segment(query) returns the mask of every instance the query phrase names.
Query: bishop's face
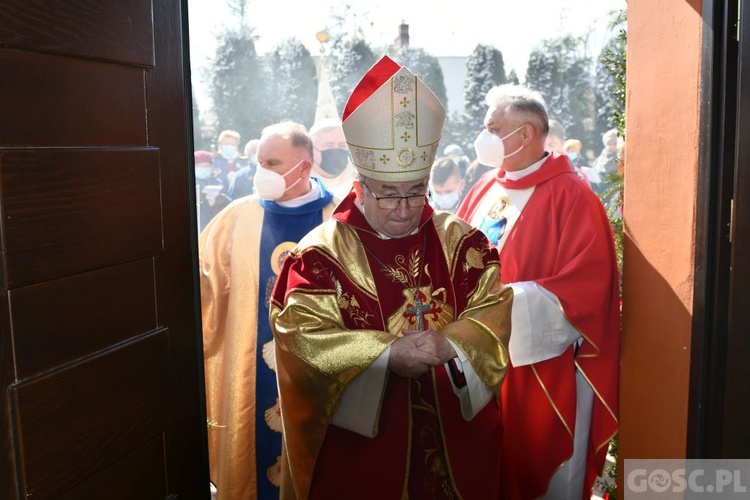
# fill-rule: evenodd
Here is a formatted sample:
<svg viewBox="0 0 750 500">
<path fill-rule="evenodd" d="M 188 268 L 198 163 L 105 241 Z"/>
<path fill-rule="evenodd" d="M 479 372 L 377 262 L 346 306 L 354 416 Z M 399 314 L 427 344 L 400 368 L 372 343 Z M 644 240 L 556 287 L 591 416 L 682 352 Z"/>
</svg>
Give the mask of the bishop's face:
<svg viewBox="0 0 750 500">
<path fill-rule="evenodd" d="M 372 228 L 380 233 L 392 238 L 402 238 L 411 234 L 418 228 L 426 198 L 429 176 L 415 181 L 401 182 L 384 182 L 368 179 L 361 181 L 355 181 L 354 186 L 358 204 L 362 207 L 363 214 Z"/>
</svg>

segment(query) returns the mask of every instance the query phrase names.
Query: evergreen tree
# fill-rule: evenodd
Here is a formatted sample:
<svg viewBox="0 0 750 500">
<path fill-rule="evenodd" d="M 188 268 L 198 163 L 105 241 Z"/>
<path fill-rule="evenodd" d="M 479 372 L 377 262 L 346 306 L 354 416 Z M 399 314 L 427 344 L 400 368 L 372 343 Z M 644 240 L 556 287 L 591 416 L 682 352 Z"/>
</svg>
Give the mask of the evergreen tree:
<svg viewBox="0 0 750 500">
<path fill-rule="evenodd" d="M 237 30 L 228 30 L 221 35 L 217 46 L 211 78 L 211 94 L 217 118 L 217 130 L 231 129 L 240 133 L 243 142 L 254 137 L 258 137 L 262 128 L 271 123 L 268 102 L 268 82 L 261 59 L 257 55 L 251 29 L 241 28 Z"/>
<path fill-rule="evenodd" d="M 508 75 L 507 82 L 507 83 L 517 85 L 521 84 L 520 83 L 520 81 L 516 72 L 513 68 Z"/>
<path fill-rule="evenodd" d="M 616 36 L 609 40 L 600 54 L 597 62 L 596 81 L 596 133 L 600 138 L 608 129 L 617 128 L 620 132 L 620 136 L 624 136 L 625 71 L 626 61 L 626 9 L 615 13 L 611 26 L 612 31 L 618 30 Z"/>
<path fill-rule="evenodd" d="M 210 141 L 207 141 L 202 135 L 202 121 L 201 123 L 199 108 L 195 93 L 192 93 L 192 112 L 193 128 L 194 150 L 209 149 L 210 145 Z"/>
<path fill-rule="evenodd" d="M 507 83 L 504 63 L 502 53 L 494 47 L 479 44 L 468 58 L 466 64 L 467 72 L 466 81 L 464 85 L 464 112 L 450 115 L 445 127 L 443 137 L 441 141 L 441 148 L 450 144 L 458 144 L 469 157 L 473 157 L 474 153 L 473 143 L 477 135 L 482 129 L 487 108 L 485 99 L 488 91 L 494 86 Z"/>
<path fill-rule="evenodd" d="M 330 55 L 328 60 L 335 58 L 330 79 L 332 91 L 336 100 L 339 115 L 343 114 L 343 109 L 352 91 L 363 76 L 377 61 L 376 57 L 367 43 L 362 38 L 349 42 L 345 42 L 339 51 Z"/>
<path fill-rule="evenodd" d="M 482 126 L 487 108 L 485 100 L 487 92 L 494 86 L 504 84 L 507 80 L 502 53 L 496 48 L 486 45 L 478 44 L 466 61 L 467 77 L 464 87 L 465 112 L 467 116 L 467 124 L 479 130 Z"/>
<path fill-rule="evenodd" d="M 446 88 L 443 73 L 437 58 L 429 54 L 421 48 L 406 48 L 390 56 L 399 64 L 406 67 L 426 84 L 436 95 L 446 109 L 448 108 L 448 104 Z"/>
<path fill-rule="evenodd" d="M 309 51 L 298 39 L 293 38 L 282 41 L 271 53 L 269 62 L 273 72 L 274 93 L 275 99 L 269 100 L 273 105 L 274 121 L 291 120 L 303 124 L 308 128 L 312 126 L 315 114 L 317 95 L 317 76 L 315 64 Z"/>
<path fill-rule="evenodd" d="M 544 40 L 541 48 L 530 53 L 529 64 L 526 75 L 526 85 L 542 94 L 545 99 L 549 118 L 559 121 L 565 128 L 567 137 L 581 140 L 586 146 L 590 146 L 594 138 L 593 122 L 594 112 L 594 92 L 592 82 L 590 58 L 585 55 L 585 39 L 569 36 Z"/>
</svg>

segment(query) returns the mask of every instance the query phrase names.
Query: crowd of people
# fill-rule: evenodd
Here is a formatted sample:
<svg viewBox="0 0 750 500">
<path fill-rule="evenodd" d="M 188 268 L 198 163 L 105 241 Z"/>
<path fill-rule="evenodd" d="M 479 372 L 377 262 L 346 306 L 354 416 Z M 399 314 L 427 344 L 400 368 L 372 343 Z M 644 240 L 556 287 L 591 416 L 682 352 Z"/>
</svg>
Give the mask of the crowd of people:
<svg viewBox="0 0 750 500">
<path fill-rule="evenodd" d="M 435 94 L 407 68 L 384 56 L 369 70 L 351 94 L 340 119 L 323 119 L 308 129 L 293 121 L 269 125 L 239 153 L 240 137 L 235 131 L 220 132 L 217 152 L 195 151 L 201 293 L 210 474 L 218 499 L 377 498 L 580 499 L 590 497 L 595 479 L 601 474 L 609 442 L 616 433 L 619 350 L 619 286 L 612 231 L 591 172 L 612 172 L 610 137 L 605 133 L 602 159 L 587 167 L 579 140 L 566 138 L 564 129 L 548 117 L 542 96 L 519 85 L 499 85 L 488 92 L 486 116 L 474 145 L 476 159 L 472 162 L 457 144 L 439 148 L 446 112 Z"/>
</svg>

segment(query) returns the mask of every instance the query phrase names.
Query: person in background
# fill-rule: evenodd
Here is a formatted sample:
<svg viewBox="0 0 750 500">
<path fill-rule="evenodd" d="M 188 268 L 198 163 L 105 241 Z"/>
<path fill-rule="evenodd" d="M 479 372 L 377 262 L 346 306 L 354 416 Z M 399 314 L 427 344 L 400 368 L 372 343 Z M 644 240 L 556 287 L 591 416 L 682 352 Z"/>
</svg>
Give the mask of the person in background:
<svg viewBox="0 0 750 500">
<path fill-rule="evenodd" d="M 565 153 L 564 146 L 566 142 L 566 131 L 562 124 L 555 120 L 551 119 L 549 121 L 549 130 L 545 144 L 546 150 L 552 153 L 556 153 L 561 154 Z M 571 168 L 576 174 L 580 178 L 590 187 L 592 187 L 590 179 L 582 169 L 575 163 L 571 161 Z"/>
<path fill-rule="evenodd" d="M 564 144 L 566 136 L 566 132 L 564 126 L 556 120 L 550 119 L 549 122 L 549 131 L 546 139 L 545 146 L 546 150 L 555 153 L 564 153 Z"/>
<path fill-rule="evenodd" d="M 564 152 L 573 166 L 574 170 L 578 169 L 585 175 L 593 191 L 599 196 L 601 195 L 603 186 L 599 173 L 593 168 L 586 165 L 585 159 L 582 153 L 582 143 L 576 139 L 569 139 L 565 141 L 564 148 Z"/>
<path fill-rule="evenodd" d="M 483 175 L 488 171 L 493 169 L 491 167 L 483 164 L 479 162 L 480 161 L 476 159 L 470 163 L 465 174 L 464 178 L 465 182 L 464 189 L 464 193 L 468 192 L 479 179 Z"/>
<path fill-rule="evenodd" d="M 366 73 L 349 98 L 343 114 L 343 127 L 358 176 L 349 195 L 340 203 L 331 219 L 308 234 L 283 264 L 271 302 L 285 447 L 282 493 L 283 498 L 355 499 L 498 498 L 499 410 L 495 396 L 504 378 L 511 294 L 500 282 L 498 255 L 482 233 L 451 214 L 434 210 L 426 203 L 429 177 L 445 118 L 445 110 L 433 92 L 410 71 L 384 56 Z"/>
<path fill-rule="evenodd" d="M 198 150 L 194 152 L 196 186 L 196 197 L 198 202 L 197 219 L 199 232 L 201 232 L 216 214 L 226 205 L 227 201 L 225 197 L 221 195 L 227 183 L 223 170 L 213 164 L 213 155 L 209 151 L 203 150 Z"/>
<path fill-rule="evenodd" d="M 314 175 L 320 178 L 327 187 L 333 192 L 337 199 L 343 199 L 350 192 L 355 175 L 355 171 L 349 157 L 349 151 L 340 120 L 333 118 L 325 118 L 318 121 L 311 127 L 310 132 L 313 141 L 314 151 Z"/>
<path fill-rule="evenodd" d="M 601 474 L 609 444 L 618 426 L 619 342 L 620 323 L 618 274 L 613 232 L 603 206 L 593 192 L 572 171 L 567 157 L 544 149 L 550 125 L 542 95 L 523 86 L 503 85 L 491 89 L 486 96 L 487 108 L 483 130 L 474 142 L 479 161 L 498 168 L 485 174 L 466 196 L 457 214 L 486 233 L 499 252 L 503 283 L 513 288 L 510 347 L 511 366 L 500 393 L 504 434 L 500 464 L 503 498 L 520 499 L 538 498 L 579 500 L 590 497 L 595 478 Z"/>
<path fill-rule="evenodd" d="M 258 149 L 258 170 L 254 179 L 256 194 L 236 199 L 211 221 L 200 236 L 199 255 L 210 475 L 217 490 L 217 499 L 278 499 L 282 430 L 277 399 L 273 338 L 268 320 L 268 302 L 282 263 L 288 253 L 307 232 L 327 219 L 334 209 L 333 196 L 320 181 L 310 176 L 312 168 L 312 142 L 304 126 L 291 122 L 284 122 L 264 128 Z"/>
<path fill-rule="evenodd" d="M 582 144 L 580 140 L 574 139 L 569 139 L 565 141 L 563 147 L 563 151 L 568 157 L 568 159 L 573 166 L 577 167 L 581 167 L 586 166 L 585 161 L 581 153 L 582 151 Z"/>
<path fill-rule="evenodd" d="M 431 206 L 437 210 L 444 210 L 451 213 L 455 213 L 461 201 L 465 182 L 461 175 L 460 169 L 453 159 L 446 157 L 436 159 L 432 169 L 432 173 L 430 178 Z"/>
<path fill-rule="evenodd" d="M 601 176 L 611 173 L 616 172 L 619 166 L 619 160 L 617 152 L 618 140 L 618 134 L 616 129 L 611 129 L 603 134 L 602 138 L 603 148 L 599 156 L 594 161 L 592 166 L 597 172 Z"/>
<path fill-rule="evenodd" d="M 459 146 L 455 144 L 452 144 L 445 147 L 443 151 L 443 156 L 451 158 L 459 167 L 461 176 L 462 178 L 465 177 L 468 167 L 470 163 L 469 159 L 464 153 L 463 149 Z"/>
<path fill-rule="evenodd" d="M 252 139 L 245 145 L 244 152 L 244 156 L 248 164 L 237 171 L 229 186 L 227 193 L 228 198 L 232 200 L 252 194 L 254 185 L 254 176 L 257 169 L 257 150 L 260 139 Z"/>
<path fill-rule="evenodd" d="M 227 176 L 227 180 L 231 182 L 235 175 L 236 171 L 248 165 L 247 160 L 241 157 L 239 149 L 240 141 L 240 134 L 232 130 L 224 130 L 219 133 L 217 149 L 214 160 L 215 165 L 223 169 Z"/>
</svg>

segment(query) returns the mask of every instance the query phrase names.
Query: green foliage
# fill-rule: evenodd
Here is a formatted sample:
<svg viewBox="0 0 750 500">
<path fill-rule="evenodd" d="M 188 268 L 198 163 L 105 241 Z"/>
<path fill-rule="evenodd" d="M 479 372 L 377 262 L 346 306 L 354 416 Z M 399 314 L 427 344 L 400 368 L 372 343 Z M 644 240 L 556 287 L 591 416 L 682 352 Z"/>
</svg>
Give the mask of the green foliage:
<svg viewBox="0 0 750 500">
<path fill-rule="evenodd" d="M 495 48 L 487 45 L 478 44 L 466 61 L 467 77 L 464 87 L 464 113 L 454 113 L 448 117 L 441 142 L 441 148 L 449 144 L 456 144 L 462 147 L 465 153 L 473 156 L 473 142 L 483 127 L 484 119 L 487 107 L 485 101 L 486 94 L 492 87 L 508 82 L 502 53 Z"/>
<path fill-rule="evenodd" d="M 317 97 L 317 72 L 315 63 L 308 49 L 297 39 L 292 38 L 283 41 L 271 52 L 268 63 L 273 70 L 273 80 L 275 97 L 273 110 L 274 114 L 273 121 L 291 120 L 303 124 L 309 128 L 314 122 Z"/>
<path fill-rule="evenodd" d="M 220 37 L 213 66 L 210 91 L 217 118 L 216 130 L 232 129 L 240 133 L 243 141 L 259 136 L 260 130 L 270 122 L 272 106 L 268 106 L 268 95 L 273 93 L 266 84 L 268 80 L 261 60 L 257 55 L 251 30 L 242 28 L 238 30 L 225 31 Z"/>
<path fill-rule="evenodd" d="M 585 145 L 600 141 L 594 135 L 593 127 L 594 105 L 594 91 L 591 81 L 591 61 L 585 51 L 585 39 L 568 36 L 544 40 L 541 48 L 531 52 L 526 77 L 526 85 L 542 94 L 546 101 L 549 118 L 559 121 L 566 129 L 566 137 L 580 139 Z"/>
<path fill-rule="evenodd" d="M 481 129 L 486 111 L 485 96 L 492 87 L 503 84 L 507 81 L 502 53 L 496 48 L 486 45 L 478 44 L 466 61 L 467 77 L 464 87 L 465 112 L 467 116 L 466 124 L 475 127 L 477 131 Z"/>
<path fill-rule="evenodd" d="M 335 57 L 333 70 L 331 72 L 330 83 L 339 114 L 341 115 L 344 107 L 349 96 L 359 81 L 364 75 L 375 63 L 377 59 L 369 45 L 363 40 L 353 40 L 353 41 L 345 43 L 338 54 L 331 54 Z"/>
<path fill-rule="evenodd" d="M 617 35 L 608 42 L 600 55 L 596 74 L 597 82 L 597 129 L 602 134 L 607 130 L 614 127 L 618 129 L 618 135 L 624 138 L 625 128 L 625 91 L 626 59 L 626 43 L 627 39 L 626 24 L 626 17 L 627 11 L 623 10 L 613 14 L 613 20 L 611 24 L 611 30 L 617 30 Z"/>
<path fill-rule="evenodd" d="M 423 81 L 436 95 L 447 110 L 448 103 L 446 90 L 443 73 L 436 57 L 430 55 L 422 49 L 408 48 L 389 55 L 395 61 L 401 65 L 406 67 Z"/>
<path fill-rule="evenodd" d="M 597 102 L 598 122 L 600 126 L 609 128 L 613 125 L 617 128 L 619 137 L 625 139 L 626 46 L 627 36 L 626 27 L 627 9 L 614 13 L 612 29 L 620 28 L 617 35 L 605 48 L 599 60 L 599 70 L 597 74 Z M 617 264 L 621 274 L 623 267 L 623 241 L 624 231 L 622 215 L 624 196 L 624 173 L 625 165 L 624 158 L 620 158 L 621 166 L 618 172 L 607 174 L 603 180 L 608 186 L 601 196 L 602 201 L 607 209 L 607 213 L 613 229 L 617 256 Z M 610 500 L 616 500 L 616 492 L 617 464 L 608 471 L 609 477 L 613 479 L 612 486 L 607 489 Z M 609 452 L 616 460 L 618 455 L 618 435 L 610 443 Z M 620 279 L 620 292 L 622 292 L 622 283 Z"/>
</svg>

